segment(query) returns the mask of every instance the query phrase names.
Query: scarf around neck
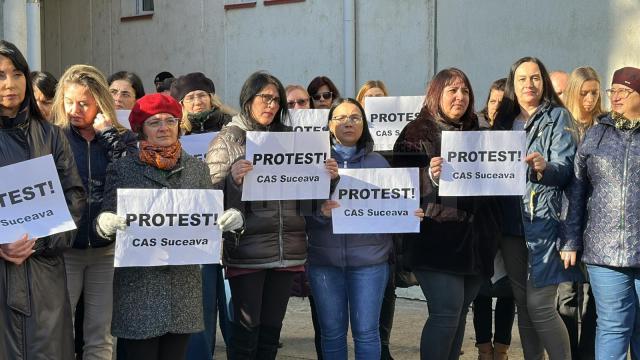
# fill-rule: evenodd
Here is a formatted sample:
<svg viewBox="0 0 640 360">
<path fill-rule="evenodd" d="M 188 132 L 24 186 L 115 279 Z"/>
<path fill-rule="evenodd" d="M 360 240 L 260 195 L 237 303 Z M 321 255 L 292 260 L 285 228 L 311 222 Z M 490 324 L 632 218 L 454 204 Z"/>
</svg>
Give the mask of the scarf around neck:
<svg viewBox="0 0 640 360">
<path fill-rule="evenodd" d="M 176 141 L 173 145 L 167 146 L 156 146 L 152 145 L 146 140 L 142 140 L 139 145 L 140 151 L 140 160 L 144 163 L 162 170 L 170 170 L 174 168 L 180 158 L 182 149 L 180 141 Z"/>
<path fill-rule="evenodd" d="M 633 130 L 639 127 L 640 125 L 640 119 L 629 119 L 624 116 L 624 115 L 614 112 L 612 112 L 612 119 L 614 122 L 616 128 L 622 130 Z"/>
</svg>

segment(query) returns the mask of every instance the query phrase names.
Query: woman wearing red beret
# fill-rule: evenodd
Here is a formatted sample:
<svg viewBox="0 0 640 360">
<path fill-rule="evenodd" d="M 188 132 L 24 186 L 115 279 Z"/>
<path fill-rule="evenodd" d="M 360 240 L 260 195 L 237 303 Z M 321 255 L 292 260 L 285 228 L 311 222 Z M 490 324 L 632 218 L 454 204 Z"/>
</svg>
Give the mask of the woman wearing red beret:
<svg viewBox="0 0 640 360">
<path fill-rule="evenodd" d="M 144 360 L 169 359 L 184 359 L 190 334 L 203 330 L 202 282 L 199 265 L 180 266 L 128 267 L 116 268 L 114 276 L 114 307 L 111 333 L 118 338 L 119 350 L 124 353 L 126 359 Z M 168 189 L 207 189 L 212 187 L 206 164 L 183 151 L 178 137 L 180 118 L 182 110 L 177 101 L 166 95 L 157 93 L 141 97 L 132 110 L 129 120 L 133 131 L 138 133 L 140 140 L 138 156 L 129 156 L 114 163 L 108 168 L 105 192 L 102 210 L 96 221 L 96 230 L 103 238 L 114 239 L 117 229 L 124 229 L 124 218 L 115 214 L 117 207 L 117 188 Z M 224 232 L 242 227 L 242 217 L 236 210 L 230 209 L 220 217 L 219 226 Z"/>
</svg>

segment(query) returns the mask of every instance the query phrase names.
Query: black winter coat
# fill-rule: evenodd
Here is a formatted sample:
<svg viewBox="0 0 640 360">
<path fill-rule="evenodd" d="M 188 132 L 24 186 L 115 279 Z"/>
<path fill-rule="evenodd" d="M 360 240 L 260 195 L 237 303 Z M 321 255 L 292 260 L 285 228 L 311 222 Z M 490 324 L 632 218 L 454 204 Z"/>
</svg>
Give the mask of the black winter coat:
<svg viewBox="0 0 640 360">
<path fill-rule="evenodd" d="M 191 123 L 192 128 L 190 132 L 186 133 L 185 135 L 206 133 L 222 130 L 220 129 L 232 120 L 232 116 L 222 111 L 219 108 L 215 108 L 211 110 L 188 115 L 188 118 Z"/>
<path fill-rule="evenodd" d="M 72 126 L 62 128 L 70 143 L 78 169 L 79 174 L 82 180 L 87 196 L 87 204 L 78 228 L 77 234 L 73 243 L 73 248 L 84 249 L 91 247 L 103 247 L 113 243 L 98 236 L 93 227 L 93 223 L 100 211 L 102 205 L 107 165 L 129 153 L 137 153 L 137 136 L 129 130 L 119 131 L 113 127 L 97 133 L 92 141 L 88 141 Z"/>
<path fill-rule="evenodd" d="M 20 359 L 24 360 L 47 359 L 58 359 L 65 360 L 74 358 L 73 331 L 62 250 L 70 247 L 75 232 L 71 231 L 37 239 L 34 252 L 20 267 L 0 259 L 0 354 L 0 359 Z M 23 104 L 23 109 L 15 119 L 0 118 L 0 167 L 47 155 L 52 153 L 70 212 L 76 224 L 79 222 L 86 199 L 81 180 L 78 175 L 72 151 L 66 138 L 59 128 L 43 120 L 29 116 L 28 107 Z"/>
<path fill-rule="evenodd" d="M 403 258 L 408 267 L 414 270 L 431 270 L 463 275 L 483 275 L 488 277 L 493 274 L 493 260 L 497 251 L 497 243 L 500 232 L 499 205 L 495 199 L 487 197 L 439 197 L 438 188 L 432 184 L 428 174 L 430 159 L 441 155 L 441 131 L 478 130 L 477 120 L 461 125 L 456 125 L 431 119 L 423 115 L 424 111 L 419 117 L 404 128 L 394 146 L 393 167 L 420 167 L 421 206 L 425 211 L 425 217 L 420 226 L 420 233 L 404 235 Z"/>
</svg>

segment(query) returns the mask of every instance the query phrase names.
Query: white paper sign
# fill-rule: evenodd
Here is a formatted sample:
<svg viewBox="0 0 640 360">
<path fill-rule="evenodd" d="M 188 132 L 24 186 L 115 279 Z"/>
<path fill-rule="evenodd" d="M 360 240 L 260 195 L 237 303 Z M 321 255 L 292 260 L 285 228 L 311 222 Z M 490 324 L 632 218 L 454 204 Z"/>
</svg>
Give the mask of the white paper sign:
<svg viewBox="0 0 640 360">
<path fill-rule="evenodd" d="M 189 154 L 205 162 L 206 155 L 209 147 L 210 142 L 217 136 L 218 132 L 208 132 L 210 133 L 197 134 L 193 134 L 181 137 L 180 140 L 183 149 Z"/>
<path fill-rule="evenodd" d="M 290 116 L 287 125 L 292 126 L 294 131 L 328 131 L 328 119 L 329 109 L 290 109 L 289 112 Z"/>
<path fill-rule="evenodd" d="M 128 129 L 131 130 L 131 128 L 129 120 L 129 116 L 131 112 L 131 110 L 119 109 L 117 111 L 116 109 L 116 114 L 118 122 L 123 126 Z"/>
<path fill-rule="evenodd" d="M 69 212 L 60 181 L 52 155 L 47 155 L 41 157 L 10 165 L 0 167 L 0 244 L 14 242 L 26 233 L 31 238 L 38 238 L 75 229 L 76 226 Z"/>
<path fill-rule="evenodd" d="M 444 159 L 439 185 L 439 195 L 444 196 L 472 196 L 495 195 L 524 195 L 526 183 L 526 164 L 523 160 L 526 156 L 526 133 L 521 131 L 442 131 L 441 155 Z"/>
<path fill-rule="evenodd" d="M 252 162 L 253 168 L 244 178 L 242 200 L 247 201 L 307 199 L 325 199 L 329 197 L 330 183 L 330 177 L 325 168 L 325 161 L 330 155 L 329 132 L 247 132 L 246 139 L 246 159 Z"/>
<path fill-rule="evenodd" d="M 382 168 L 378 169 L 339 169 L 340 179 L 337 187 L 332 196 L 341 206 L 332 210 L 333 232 L 337 234 L 388 233 L 402 233 L 419 232 L 419 220 L 414 214 L 419 207 L 419 177 L 417 168 Z"/>
<path fill-rule="evenodd" d="M 394 144 L 403 128 L 410 122 L 416 119 L 422 108 L 424 100 L 424 96 L 403 96 L 399 97 L 367 97 L 365 104 L 365 111 L 369 125 L 369 129 L 374 141 L 374 150 L 378 150 L 382 151 L 393 150 Z"/>
<path fill-rule="evenodd" d="M 114 267 L 181 265 L 219 263 L 222 234 L 217 225 L 217 220 L 223 211 L 223 194 L 221 190 L 185 189 L 118 189 L 118 214 L 126 218 L 128 226 L 124 231 L 117 230 Z"/>
</svg>

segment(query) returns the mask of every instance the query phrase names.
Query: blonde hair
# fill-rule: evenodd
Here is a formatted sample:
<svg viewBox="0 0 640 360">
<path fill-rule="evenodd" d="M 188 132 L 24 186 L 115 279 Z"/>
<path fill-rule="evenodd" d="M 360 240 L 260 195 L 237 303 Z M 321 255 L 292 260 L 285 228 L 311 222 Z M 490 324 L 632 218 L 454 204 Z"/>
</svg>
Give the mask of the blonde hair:
<svg viewBox="0 0 640 360">
<path fill-rule="evenodd" d="M 291 91 L 296 90 L 300 90 L 304 92 L 308 97 L 309 95 L 306 89 L 300 85 L 294 84 L 292 84 L 285 87 L 285 92 L 287 95 L 288 96 Z"/>
<path fill-rule="evenodd" d="M 579 99 L 582 86 L 586 81 L 596 81 L 601 84 L 600 78 L 595 70 L 588 66 L 575 68 L 570 75 L 565 93 L 565 99 L 564 103 L 566 107 L 572 115 L 576 123 L 573 125 L 581 125 L 578 124 L 582 110 L 582 103 Z M 591 115 L 589 119 L 590 123 L 587 125 L 589 126 L 593 125 L 593 119 L 604 112 L 602 105 L 602 92 L 599 90 L 599 96 Z"/>
<path fill-rule="evenodd" d="M 96 68 L 90 65 L 78 64 L 68 68 L 59 80 L 54 98 L 52 113 L 53 117 L 53 123 L 61 127 L 69 127 L 70 123 L 64 107 L 64 92 L 67 86 L 72 84 L 76 84 L 87 88 L 97 104 L 100 113 L 110 120 L 119 133 L 127 130 L 124 126 L 118 122 L 113 98 L 109 91 L 105 76 Z"/>
<path fill-rule="evenodd" d="M 229 115 L 233 116 L 238 114 L 238 111 L 231 107 L 223 103 L 221 99 L 217 95 L 213 93 L 209 93 L 210 99 L 211 99 L 212 109 L 218 109 L 222 112 Z M 181 121 L 180 128 L 183 134 L 187 134 L 191 132 L 193 128 L 192 124 L 188 117 L 189 113 L 184 106 L 181 100 L 182 110 L 182 116 Z"/>
<path fill-rule="evenodd" d="M 363 102 L 364 96 L 366 92 L 373 88 L 380 88 L 385 96 L 388 96 L 388 91 L 384 83 L 380 80 L 370 80 L 366 82 L 365 82 L 359 90 L 357 94 L 356 99 L 362 106 L 364 106 Z"/>
</svg>

